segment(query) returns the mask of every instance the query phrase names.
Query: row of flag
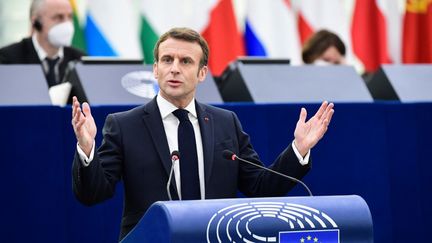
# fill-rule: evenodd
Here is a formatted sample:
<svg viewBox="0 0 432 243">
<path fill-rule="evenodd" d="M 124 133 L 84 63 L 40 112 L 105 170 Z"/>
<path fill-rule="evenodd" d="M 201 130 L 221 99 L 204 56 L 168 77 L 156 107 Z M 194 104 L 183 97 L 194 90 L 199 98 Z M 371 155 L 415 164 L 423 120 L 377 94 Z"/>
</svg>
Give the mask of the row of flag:
<svg viewBox="0 0 432 243">
<path fill-rule="evenodd" d="M 76 32 L 74 38 L 74 46 L 82 48 L 91 56 L 117 56 L 127 58 L 144 58 L 146 63 L 153 63 L 153 47 L 159 36 L 170 28 L 185 26 L 195 29 L 205 37 L 211 49 L 209 65 L 214 75 L 220 75 L 228 63 L 240 56 L 262 56 L 274 58 L 290 58 L 292 64 L 301 64 L 301 45 L 318 29 L 327 29 L 339 35 L 347 47 L 346 60 L 360 70 L 373 73 L 383 63 L 432 63 L 432 0 L 273 0 L 269 1 L 257 0 L 76 0 L 70 0 L 74 10 L 74 20 Z"/>
</svg>

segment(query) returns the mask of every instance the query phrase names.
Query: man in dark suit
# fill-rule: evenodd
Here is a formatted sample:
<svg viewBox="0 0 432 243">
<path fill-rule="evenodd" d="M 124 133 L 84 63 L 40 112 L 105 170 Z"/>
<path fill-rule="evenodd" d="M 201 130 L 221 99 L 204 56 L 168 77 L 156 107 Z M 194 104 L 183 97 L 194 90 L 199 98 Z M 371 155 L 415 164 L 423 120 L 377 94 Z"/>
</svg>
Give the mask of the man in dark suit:
<svg viewBox="0 0 432 243">
<path fill-rule="evenodd" d="M 84 53 L 77 49 L 69 47 L 71 43 L 74 31 L 72 20 L 72 8 L 68 0 L 34 0 L 31 5 L 30 14 L 30 18 L 32 26 L 32 36 L 23 40 L 0 49 L 0 64 L 42 64 L 43 69 L 47 80 L 48 86 L 51 87 L 56 85 L 63 81 L 67 64 L 71 61 L 80 60 Z"/>
<path fill-rule="evenodd" d="M 233 112 L 200 103 L 194 99 L 197 85 L 205 79 L 209 52 L 207 43 L 197 32 L 186 28 L 174 28 L 161 36 L 155 47 L 154 75 L 158 80 L 160 90 L 157 96 L 147 104 L 128 111 L 108 115 L 103 131 L 103 142 L 95 153 L 96 126 L 92 117 L 89 105 L 85 102 L 82 106 L 74 96 L 72 116 L 72 125 L 78 141 L 76 154 L 73 163 L 73 187 L 76 197 L 83 203 L 90 206 L 113 196 L 116 183 L 120 180 L 124 181 L 125 202 L 121 227 L 121 239 L 125 236 L 137 223 L 151 204 L 160 200 L 170 200 L 166 188 L 171 168 L 174 165 L 174 179 L 169 189 L 174 199 L 207 199 L 235 197 L 238 190 L 248 196 L 283 196 L 295 185 L 290 180 L 245 163 L 237 163 L 223 157 L 222 152 L 226 149 L 231 150 L 239 156 L 262 166 L 262 163 L 250 143 L 249 136 L 242 130 L 239 120 Z M 323 136 L 334 112 L 332 103 L 324 102 L 313 118 L 306 122 L 306 109 L 302 109 L 294 134 L 295 139 L 280 155 L 270 167 L 275 170 L 301 179 L 310 168 L 309 156 L 310 150 Z M 170 154 L 176 150 L 180 151 L 179 163 L 173 163 Z M 185 144 L 192 138 L 193 149 L 186 151 Z M 189 124 L 191 135 L 185 136 L 185 124 Z"/>
</svg>

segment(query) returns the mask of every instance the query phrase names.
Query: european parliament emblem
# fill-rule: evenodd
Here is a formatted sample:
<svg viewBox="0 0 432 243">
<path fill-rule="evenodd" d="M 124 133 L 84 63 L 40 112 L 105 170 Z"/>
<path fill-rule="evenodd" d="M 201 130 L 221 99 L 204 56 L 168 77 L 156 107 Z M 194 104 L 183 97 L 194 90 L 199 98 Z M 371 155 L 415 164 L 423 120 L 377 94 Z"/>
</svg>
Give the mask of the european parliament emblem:
<svg viewBox="0 0 432 243">
<path fill-rule="evenodd" d="M 252 202 L 247 203 L 232 205 L 220 210 L 212 216 L 207 226 L 207 242 L 235 242 L 258 243 L 270 242 L 323 243 L 339 243 L 339 230 L 337 224 L 329 215 L 315 208 L 299 204 L 278 202 Z"/>
<path fill-rule="evenodd" d="M 306 231 L 298 231 L 284 232 L 280 232 L 279 237 L 279 242 L 282 243 L 339 243 L 339 230 L 308 230 Z"/>
<path fill-rule="evenodd" d="M 141 97 L 151 99 L 158 93 L 159 89 L 158 83 L 153 74 L 153 72 L 149 71 L 136 71 L 125 74 L 122 78 L 121 83 L 122 87 L 127 91 L 132 94 Z"/>
</svg>

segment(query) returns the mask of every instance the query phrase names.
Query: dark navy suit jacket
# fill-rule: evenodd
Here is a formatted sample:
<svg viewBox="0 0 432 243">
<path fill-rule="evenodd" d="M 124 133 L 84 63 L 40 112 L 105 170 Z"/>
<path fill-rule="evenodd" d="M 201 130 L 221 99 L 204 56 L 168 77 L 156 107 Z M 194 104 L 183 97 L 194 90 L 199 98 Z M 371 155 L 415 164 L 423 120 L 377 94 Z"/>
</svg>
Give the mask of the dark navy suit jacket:
<svg viewBox="0 0 432 243">
<path fill-rule="evenodd" d="M 73 164 L 73 188 L 77 198 L 83 203 L 89 205 L 97 203 L 113 196 L 116 183 L 122 179 L 124 183 L 124 207 L 121 228 L 121 239 L 125 236 L 137 223 L 152 203 L 163 200 L 169 200 L 166 189 L 166 185 L 171 166 L 170 152 L 160 113 L 155 99 L 146 104 L 128 111 L 108 115 L 103 130 L 103 140 L 93 160 L 87 168 L 83 166 L 76 152 Z M 225 159 L 222 155 L 222 150 L 229 149 L 243 158 L 262 165 L 257 154 L 250 143 L 249 136 L 244 132 L 236 115 L 232 112 L 197 102 L 196 107 L 202 138 L 204 156 L 205 178 L 205 199 L 224 198 L 235 198 L 238 190 L 248 196 L 258 197 L 267 196 L 284 196 L 295 184 L 282 177 L 270 173 L 248 164 Z M 310 168 L 310 163 L 306 167 L 300 164 L 290 144 L 279 156 L 271 166 L 275 170 L 301 179 Z M 171 193 L 174 198 L 178 198 L 174 180 L 171 185 Z"/>
</svg>

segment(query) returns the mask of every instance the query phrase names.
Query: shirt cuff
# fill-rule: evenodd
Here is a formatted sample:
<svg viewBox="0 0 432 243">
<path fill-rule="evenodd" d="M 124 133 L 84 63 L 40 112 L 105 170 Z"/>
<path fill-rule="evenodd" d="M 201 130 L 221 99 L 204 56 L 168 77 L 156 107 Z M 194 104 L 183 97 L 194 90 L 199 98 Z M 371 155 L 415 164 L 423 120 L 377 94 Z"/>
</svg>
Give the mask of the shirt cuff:
<svg viewBox="0 0 432 243">
<path fill-rule="evenodd" d="M 80 147 L 78 143 L 77 144 L 77 150 L 78 154 L 83 166 L 86 167 L 88 166 L 93 159 L 94 157 L 95 146 L 95 142 L 94 140 L 90 155 L 88 158 L 87 156 L 84 152 Z"/>
<path fill-rule="evenodd" d="M 303 165 L 307 165 L 309 162 L 310 154 L 310 150 L 309 150 L 304 158 L 302 157 L 297 148 L 293 140 L 292 145 L 292 147 L 295 154 L 298 159 L 300 164 Z"/>
</svg>

